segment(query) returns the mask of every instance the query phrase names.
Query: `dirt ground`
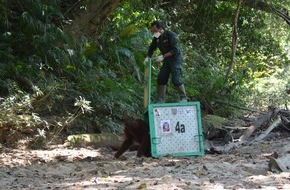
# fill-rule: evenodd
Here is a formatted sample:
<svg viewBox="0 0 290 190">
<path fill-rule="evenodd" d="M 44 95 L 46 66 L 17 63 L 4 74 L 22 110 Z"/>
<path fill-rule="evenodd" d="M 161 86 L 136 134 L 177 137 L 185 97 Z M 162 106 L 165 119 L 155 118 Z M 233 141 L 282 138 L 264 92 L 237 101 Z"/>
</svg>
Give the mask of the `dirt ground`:
<svg viewBox="0 0 290 190">
<path fill-rule="evenodd" d="M 66 148 L 61 145 L 51 147 L 46 150 L 26 150 L 1 148 L 0 161 L 0 189 L 54 189 L 121 189 L 154 189 L 158 190 L 199 189 L 205 190 L 220 189 L 290 189 L 290 172 L 275 172 L 269 171 L 269 161 L 268 156 L 274 152 L 281 154 L 285 151 L 289 153 L 290 147 L 290 137 L 285 137 L 261 142 L 256 142 L 249 145 L 242 145 L 227 154 L 207 154 L 203 157 L 189 158 L 170 158 L 170 157 L 154 159 L 155 158 L 136 158 L 136 151 L 126 152 L 120 161 L 113 158 L 114 152 L 108 148 Z"/>
</svg>

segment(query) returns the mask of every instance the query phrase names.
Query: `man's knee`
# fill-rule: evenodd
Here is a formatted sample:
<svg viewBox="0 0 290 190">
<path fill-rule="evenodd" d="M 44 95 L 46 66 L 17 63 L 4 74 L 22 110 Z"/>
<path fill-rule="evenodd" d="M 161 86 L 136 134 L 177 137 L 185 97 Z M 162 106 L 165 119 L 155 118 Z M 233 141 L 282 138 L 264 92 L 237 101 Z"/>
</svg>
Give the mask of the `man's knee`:
<svg viewBox="0 0 290 190">
<path fill-rule="evenodd" d="M 173 85 L 175 86 L 179 86 L 183 84 L 181 80 L 172 80 Z"/>
<path fill-rule="evenodd" d="M 181 77 L 182 75 L 181 69 L 177 68 L 176 67 L 172 73 L 172 82 L 174 86 L 179 86 L 183 84 Z"/>
<path fill-rule="evenodd" d="M 160 85 L 166 85 L 168 83 L 170 71 L 162 70 L 160 70 L 160 71 L 157 78 L 157 84 Z"/>
<path fill-rule="evenodd" d="M 166 85 L 168 81 L 168 79 L 160 77 L 158 77 L 157 80 L 157 84 L 160 85 Z"/>
</svg>

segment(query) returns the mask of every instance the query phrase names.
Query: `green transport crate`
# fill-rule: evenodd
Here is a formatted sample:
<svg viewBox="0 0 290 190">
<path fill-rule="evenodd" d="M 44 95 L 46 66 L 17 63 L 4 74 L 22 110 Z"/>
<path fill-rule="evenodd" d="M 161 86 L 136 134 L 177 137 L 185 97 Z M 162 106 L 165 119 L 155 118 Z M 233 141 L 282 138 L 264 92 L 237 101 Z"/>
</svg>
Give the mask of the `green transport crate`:
<svg viewBox="0 0 290 190">
<path fill-rule="evenodd" d="M 155 104 L 151 104 L 148 106 L 149 122 L 150 129 L 151 147 L 151 153 L 153 157 L 172 156 L 204 156 L 203 137 L 202 132 L 200 110 L 200 106 L 199 102 L 187 102 L 185 103 L 173 103 Z"/>
<path fill-rule="evenodd" d="M 197 101 L 192 102 L 170 103 L 151 103 L 151 59 L 150 59 L 145 70 L 145 78 L 144 101 L 145 112 L 144 117 L 148 123 L 150 127 L 151 151 L 152 156 L 155 157 L 172 156 L 176 157 L 181 156 L 204 156 L 204 151 L 203 138 L 201 120 L 200 103 Z"/>
</svg>

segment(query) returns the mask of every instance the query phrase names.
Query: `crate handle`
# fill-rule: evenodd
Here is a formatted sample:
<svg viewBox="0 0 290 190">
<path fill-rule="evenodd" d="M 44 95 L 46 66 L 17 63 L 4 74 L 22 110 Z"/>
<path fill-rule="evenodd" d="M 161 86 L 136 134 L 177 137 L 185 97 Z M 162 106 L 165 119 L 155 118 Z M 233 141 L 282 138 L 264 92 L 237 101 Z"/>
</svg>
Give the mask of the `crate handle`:
<svg viewBox="0 0 290 190">
<path fill-rule="evenodd" d="M 152 144 L 160 144 L 161 142 L 161 138 L 159 137 L 155 137 L 153 138 L 152 139 Z"/>
<path fill-rule="evenodd" d="M 194 136 L 195 142 L 202 142 L 203 141 L 202 138 L 203 140 L 203 135 L 196 135 Z"/>
</svg>

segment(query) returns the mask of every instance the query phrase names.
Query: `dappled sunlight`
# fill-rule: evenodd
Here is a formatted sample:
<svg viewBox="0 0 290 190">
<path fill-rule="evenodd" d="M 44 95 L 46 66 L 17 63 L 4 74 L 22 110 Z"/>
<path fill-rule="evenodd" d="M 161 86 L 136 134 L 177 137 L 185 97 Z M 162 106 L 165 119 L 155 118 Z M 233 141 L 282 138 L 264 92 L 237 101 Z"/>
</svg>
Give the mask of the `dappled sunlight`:
<svg viewBox="0 0 290 190">
<path fill-rule="evenodd" d="M 246 177 L 246 181 L 252 182 L 256 184 L 259 187 L 263 189 L 290 189 L 290 174 L 289 172 L 285 172 L 278 174 L 274 174 L 269 172 L 267 175 L 261 175 L 251 176 L 247 178 Z"/>
<path fill-rule="evenodd" d="M 113 159 L 114 152 L 106 148 L 95 149 L 91 148 L 73 148 L 71 149 L 60 146 L 53 147 L 53 150 L 15 150 L 7 149 L 0 154 L 0 160 L 2 167 L 0 167 L 0 178 L 6 180 L 0 180 L 0 186 L 6 189 L 29 188 L 36 187 L 40 189 L 50 188 L 55 189 L 146 189 L 158 190 L 163 189 L 173 190 L 186 189 L 191 190 L 200 189 L 204 190 L 219 189 L 278 189 L 289 189 L 290 179 L 290 173 L 275 173 L 269 172 L 268 163 L 269 159 L 267 157 L 277 150 L 282 151 L 287 150 L 286 145 L 289 139 L 280 139 L 274 142 L 261 144 L 255 143 L 249 146 L 241 146 L 236 150 L 229 154 L 208 154 L 203 157 L 183 157 L 175 158 L 171 157 L 151 158 L 137 158 L 135 151 L 125 153 L 123 159 Z"/>
<path fill-rule="evenodd" d="M 56 149 L 48 150 L 26 150 L 12 149 L 8 149 L 1 154 L 0 157 L 0 162 L 2 166 L 8 166 L 13 167 L 20 166 L 24 166 L 32 164 L 49 163 L 51 162 L 64 161 L 70 162 L 77 161 L 85 159 L 88 159 L 88 161 L 92 158 L 99 157 L 102 155 L 99 151 L 99 150 L 84 148 L 75 148 L 71 149 L 65 148 L 54 148 Z"/>
</svg>

